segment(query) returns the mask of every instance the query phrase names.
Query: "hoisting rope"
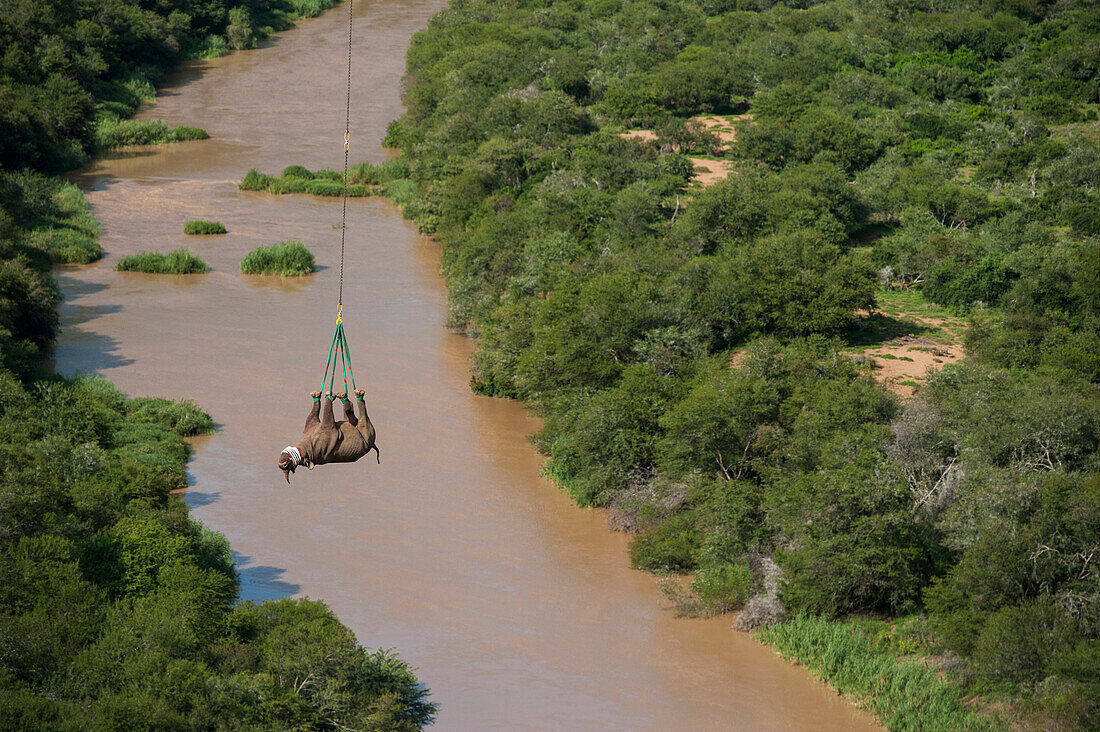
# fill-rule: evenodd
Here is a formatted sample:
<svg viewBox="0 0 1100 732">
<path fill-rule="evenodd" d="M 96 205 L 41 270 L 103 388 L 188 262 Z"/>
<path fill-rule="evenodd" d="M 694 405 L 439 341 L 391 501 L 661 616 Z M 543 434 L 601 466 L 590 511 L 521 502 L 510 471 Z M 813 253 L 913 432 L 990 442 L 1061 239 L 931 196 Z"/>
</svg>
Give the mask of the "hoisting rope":
<svg viewBox="0 0 1100 732">
<path fill-rule="evenodd" d="M 346 107 L 344 143 L 344 158 L 342 204 L 341 246 L 340 251 L 340 271 L 338 305 L 342 310 L 342 296 L 344 265 L 344 257 L 346 222 L 348 164 L 350 149 L 350 110 L 352 59 L 352 40 L 353 8 L 354 0 L 349 0 L 347 56 Z"/>
<path fill-rule="evenodd" d="M 344 156 L 341 236 L 340 247 L 339 288 L 336 327 L 321 384 L 321 392 L 325 391 L 325 382 L 328 381 L 328 391 L 332 393 L 336 372 L 337 363 L 340 363 L 343 372 L 344 392 L 348 392 L 348 379 L 350 375 L 352 391 L 356 388 L 352 367 L 350 351 L 344 330 L 342 319 L 343 304 L 342 299 L 343 288 L 347 198 L 348 165 L 350 149 L 350 112 L 352 53 L 352 37 L 354 0 L 348 0 L 348 28 L 346 98 L 344 144 Z"/>
</svg>

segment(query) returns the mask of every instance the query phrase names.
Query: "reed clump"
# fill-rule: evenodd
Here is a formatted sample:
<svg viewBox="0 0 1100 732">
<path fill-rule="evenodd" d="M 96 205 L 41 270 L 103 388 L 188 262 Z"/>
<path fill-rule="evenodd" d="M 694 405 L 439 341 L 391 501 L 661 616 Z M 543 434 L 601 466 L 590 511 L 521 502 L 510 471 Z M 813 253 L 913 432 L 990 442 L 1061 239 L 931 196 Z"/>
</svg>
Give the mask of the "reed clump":
<svg viewBox="0 0 1100 732">
<path fill-rule="evenodd" d="M 95 125 L 95 147 L 99 150 L 115 149 L 141 145 L 150 145 L 195 140 L 208 139 L 210 134 L 198 127 L 178 126 L 169 128 L 167 124 L 161 120 L 144 120 L 122 119 L 110 114 L 99 116 Z"/>
<path fill-rule="evenodd" d="M 294 165 L 285 169 L 280 176 L 274 176 L 253 170 L 249 171 L 239 185 L 240 190 L 261 191 L 276 194 L 300 193 L 328 197 L 340 197 L 343 192 L 343 175 L 335 170 L 324 169 L 312 172 L 302 166 Z M 349 172 L 347 192 L 348 197 L 363 197 L 380 193 L 374 187 L 356 181 Z"/>
<path fill-rule="evenodd" d="M 269 247 L 261 246 L 248 253 L 240 263 L 241 274 L 264 275 L 299 276 L 311 274 L 316 270 L 315 256 L 299 241 L 287 241 Z"/>
<path fill-rule="evenodd" d="M 832 621 L 801 614 L 786 622 L 773 625 L 757 632 L 757 637 L 776 648 L 782 656 L 796 661 L 824 679 L 842 694 L 851 695 L 893 730 L 987 730 L 995 728 L 995 720 L 981 717 L 966 707 L 959 686 L 938 677 L 935 671 L 924 666 L 898 658 L 876 647 L 873 639 L 860 629 L 855 621 L 848 622 Z"/>
<path fill-rule="evenodd" d="M 114 268 L 118 271 L 131 271 L 155 274 L 196 274 L 208 272 L 210 268 L 203 260 L 192 254 L 185 248 L 181 248 L 166 254 L 147 252 L 125 257 L 118 262 Z"/>
<path fill-rule="evenodd" d="M 185 223 L 184 232 L 189 235 L 217 235 L 226 234 L 227 230 L 225 226 L 219 222 L 213 222 L 201 220 L 193 220 Z"/>
</svg>

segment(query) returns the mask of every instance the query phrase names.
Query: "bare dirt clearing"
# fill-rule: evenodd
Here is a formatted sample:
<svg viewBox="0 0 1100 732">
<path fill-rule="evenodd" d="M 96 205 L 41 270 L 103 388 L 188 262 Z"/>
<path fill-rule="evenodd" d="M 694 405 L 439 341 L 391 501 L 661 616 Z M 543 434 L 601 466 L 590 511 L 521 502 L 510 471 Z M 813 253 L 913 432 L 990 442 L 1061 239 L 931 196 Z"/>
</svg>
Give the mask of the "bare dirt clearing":
<svg viewBox="0 0 1100 732">
<path fill-rule="evenodd" d="M 690 118 L 689 122 L 697 123 L 702 129 L 718 138 L 719 144 L 715 151 L 719 155 L 723 155 L 731 149 L 737 138 L 735 122 L 751 121 L 753 117 L 750 113 L 726 116 L 712 115 L 703 115 Z M 695 171 L 694 183 L 701 187 L 707 187 L 725 179 L 735 172 L 732 161 L 716 158 L 690 157 Z M 645 142 L 657 142 L 658 137 L 655 131 L 647 129 L 634 129 L 619 134 L 625 139 L 634 139 Z"/>
<path fill-rule="evenodd" d="M 878 309 L 871 313 L 862 313 L 864 319 L 848 336 L 852 354 L 871 366 L 873 377 L 900 397 L 910 397 L 932 372 L 966 357 L 962 343 L 966 322 L 923 300 L 917 292 L 881 290 L 876 294 Z"/>
</svg>

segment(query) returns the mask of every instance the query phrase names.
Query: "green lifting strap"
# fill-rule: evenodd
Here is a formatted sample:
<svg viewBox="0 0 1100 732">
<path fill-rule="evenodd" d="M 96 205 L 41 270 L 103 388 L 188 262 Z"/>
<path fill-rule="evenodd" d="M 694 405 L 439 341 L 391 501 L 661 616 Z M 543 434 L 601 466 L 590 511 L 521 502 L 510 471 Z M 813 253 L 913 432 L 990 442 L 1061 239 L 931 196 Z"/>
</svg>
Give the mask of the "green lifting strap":
<svg viewBox="0 0 1100 732">
<path fill-rule="evenodd" d="M 344 392 L 351 393 L 355 391 L 356 385 L 353 371 L 350 351 L 342 321 L 342 313 L 338 313 L 337 322 L 321 384 L 321 391 L 325 392 L 326 380 L 328 384 L 328 391 L 332 393 L 338 364 L 342 372 L 344 385 Z M 349 375 L 351 388 L 348 388 Z"/>
</svg>

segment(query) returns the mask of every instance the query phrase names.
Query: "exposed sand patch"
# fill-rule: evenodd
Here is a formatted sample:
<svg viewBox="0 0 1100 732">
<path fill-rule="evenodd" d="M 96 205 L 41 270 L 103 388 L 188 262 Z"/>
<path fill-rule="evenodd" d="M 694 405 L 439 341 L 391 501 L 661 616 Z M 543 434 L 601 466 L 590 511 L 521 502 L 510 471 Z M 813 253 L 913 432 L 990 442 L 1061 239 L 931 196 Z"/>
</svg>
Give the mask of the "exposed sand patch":
<svg viewBox="0 0 1100 732">
<path fill-rule="evenodd" d="M 728 151 L 737 138 L 737 132 L 732 121 L 753 120 L 753 114 L 740 114 L 726 118 L 715 115 L 703 115 L 691 118 L 692 121 L 700 123 L 705 129 L 715 135 L 722 144 L 718 149 L 719 153 Z"/>
<path fill-rule="evenodd" d="M 619 136 L 625 139 L 636 139 L 648 142 L 655 142 L 657 139 L 657 135 L 653 130 L 643 129 L 634 129 L 620 134 Z"/>
<path fill-rule="evenodd" d="M 894 393 L 905 398 L 912 396 L 917 386 L 926 379 L 930 372 L 940 369 L 943 365 L 961 360 L 965 355 L 961 344 L 946 346 L 925 338 L 910 335 L 906 335 L 877 347 L 867 349 L 864 355 L 873 365 L 872 376 Z"/>
<path fill-rule="evenodd" d="M 695 170 L 694 181 L 704 188 L 727 178 L 734 172 L 732 161 L 724 160 L 715 160 L 700 158 L 690 158 Z"/>
<path fill-rule="evenodd" d="M 738 137 L 733 122 L 754 119 L 750 113 L 726 117 L 715 115 L 703 115 L 690 118 L 690 121 L 700 124 L 703 128 L 717 137 L 720 143 L 715 152 L 721 154 L 730 150 Z M 727 178 L 734 172 L 732 161 L 701 158 L 690 158 L 695 170 L 694 182 L 704 188 Z M 651 129 L 635 129 L 620 133 L 620 137 L 627 139 L 634 139 L 645 142 L 657 142 L 657 134 Z"/>
<path fill-rule="evenodd" d="M 924 382 L 930 373 L 966 357 L 961 340 L 961 333 L 966 324 L 958 318 L 932 316 L 913 312 L 895 304 L 884 303 L 883 310 L 895 327 L 911 326 L 908 332 L 902 332 L 891 339 L 864 348 L 857 356 L 872 365 L 872 376 L 894 393 L 904 398 L 911 397 L 918 386 Z"/>
</svg>

